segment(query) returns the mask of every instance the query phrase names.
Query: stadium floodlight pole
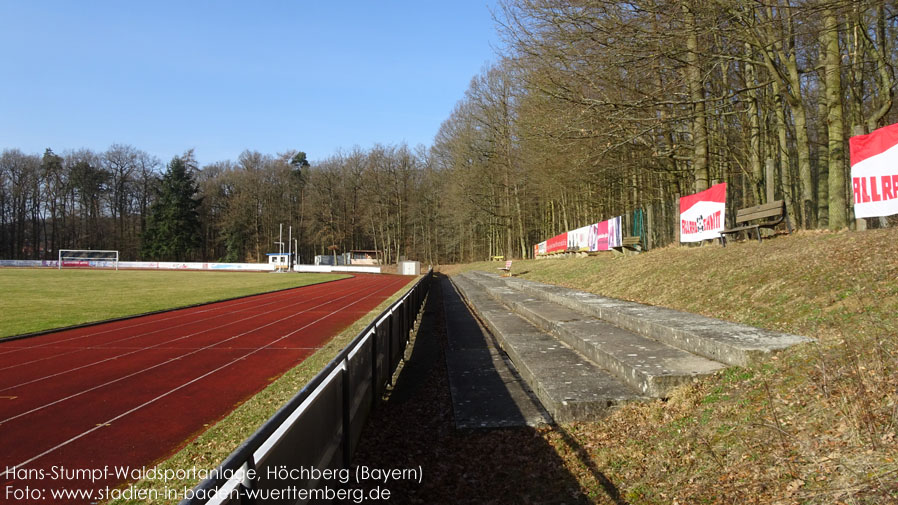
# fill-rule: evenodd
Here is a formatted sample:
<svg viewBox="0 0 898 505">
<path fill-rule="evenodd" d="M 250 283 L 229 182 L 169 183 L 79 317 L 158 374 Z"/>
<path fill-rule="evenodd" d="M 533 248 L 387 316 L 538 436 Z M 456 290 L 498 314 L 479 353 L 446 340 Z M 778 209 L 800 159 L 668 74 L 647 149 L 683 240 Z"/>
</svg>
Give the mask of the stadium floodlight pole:
<svg viewBox="0 0 898 505">
<path fill-rule="evenodd" d="M 279 245 L 279 248 L 277 260 L 275 263 L 275 267 L 274 271 L 277 273 L 281 272 L 280 263 L 283 256 L 284 248 L 284 243 L 282 240 L 282 231 L 283 225 L 282 222 L 279 226 L 279 240 L 275 243 Z"/>
<path fill-rule="evenodd" d="M 292 242 L 293 244 L 292 235 L 292 225 L 288 227 L 288 270 L 288 271 L 292 271 Z"/>
</svg>

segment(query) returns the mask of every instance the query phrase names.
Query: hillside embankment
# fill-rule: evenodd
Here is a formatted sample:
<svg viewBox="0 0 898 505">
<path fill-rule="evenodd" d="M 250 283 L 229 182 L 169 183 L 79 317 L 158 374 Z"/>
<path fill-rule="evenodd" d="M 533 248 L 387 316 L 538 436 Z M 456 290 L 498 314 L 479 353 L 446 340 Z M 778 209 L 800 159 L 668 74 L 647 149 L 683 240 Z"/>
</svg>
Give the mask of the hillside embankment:
<svg viewBox="0 0 898 505">
<path fill-rule="evenodd" d="M 898 229 L 857 232 L 802 232 L 758 242 L 750 241 L 699 247 L 670 247 L 630 256 L 608 254 L 579 258 L 515 261 L 512 272 L 516 276 L 619 298 L 684 310 L 723 319 L 816 338 L 818 343 L 799 346 L 748 368 L 731 368 L 678 390 L 666 401 L 627 405 L 600 422 L 563 425 L 540 432 L 594 503 L 821 503 L 898 503 L 898 275 Z M 496 272 L 497 262 L 442 267 L 448 275 L 472 268 Z"/>
</svg>

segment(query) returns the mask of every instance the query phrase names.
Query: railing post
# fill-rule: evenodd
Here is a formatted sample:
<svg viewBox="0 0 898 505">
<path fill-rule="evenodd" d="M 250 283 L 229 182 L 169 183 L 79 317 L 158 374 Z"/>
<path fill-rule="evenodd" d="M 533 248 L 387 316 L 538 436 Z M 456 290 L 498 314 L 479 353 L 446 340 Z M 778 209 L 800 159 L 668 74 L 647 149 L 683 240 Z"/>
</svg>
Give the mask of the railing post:
<svg viewBox="0 0 898 505">
<path fill-rule="evenodd" d="M 393 385 L 392 377 L 393 369 L 393 356 L 394 354 L 393 345 L 395 326 L 395 308 L 388 318 L 387 347 L 387 352 L 386 359 L 387 369 L 386 373 L 389 385 Z"/>
<path fill-rule="evenodd" d="M 350 468 L 353 449 L 353 418 L 352 414 L 353 400 L 352 373 L 349 356 L 355 345 L 362 345 L 367 334 L 361 334 L 356 339 L 322 370 L 295 396 L 277 412 L 258 430 L 219 465 L 219 469 L 256 469 L 254 452 L 269 440 L 291 416 L 299 416 L 298 409 L 307 402 L 311 409 L 315 401 L 311 396 L 330 378 L 341 378 L 341 433 L 343 468 Z M 404 356 L 402 352 L 409 341 L 409 334 L 416 320 L 424 299 L 424 294 L 429 287 L 430 274 L 415 285 L 407 297 L 382 314 L 369 328 L 371 339 L 371 366 L 372 408 L 376 407 L 381 397 L 381 386 L 388 381 L 392 386 L 394 368 Z M 259 486 L 258 478 L 249 480 L 244 472 L 241 482 L 235 483 L 221 477 L 208 478 L 192 489 L 207 492 L 218 490 L 225 484 L 238 490 L 240 505 L 258 505 L 247 492 Z M 196 494 L 189 498 L 185 497 L 179 504 L 189 505 L 201 502 Z M 386 366 L 387 378 L 382 382 L 379 377 L 379 373 Z M 268 455 L 277 446 L 272 446 L 260 457 L 264 462 Z M 378 343 L 379 337 L 387 338 L 386 346 Z M 379 366 L 379 357 L 384 357 L 384 364 Z M 294 460 L 286 463 L 295 465 L 299 463 Z M 342 369 L 335 370 L 336 365 Z"/>
<path fill-rule="evenodd" d="M 342 408 L 343 450 L 343 468 L 349 469 L 351 456 L 351 416 L 352 404 L 350 381 L 349 360 L 348 357 L 343 360 L 342 383 Z"/>
<path fill-rule="evenodd" d="M 255 500 L 251 499 L 246 491 L 252 489 L 252 480 L 245 477 L 240 484 L 240 501 L 241 505 L 255 505 Z M 244 465 L 247 473 L 249 469 L 255 469 L 255 464 L 253 455 L 250 455 Z"/>
<path fill-rule="evenodd" d="M 372 399 L 372 410 L 376 407 L 380 396 L 379 392 L 380 386 L 378 376 L 378 348 L 379 330 L 380 326 L 375 321 L 372 343 L 372 373 L 371 377 Z"/>
</svg>

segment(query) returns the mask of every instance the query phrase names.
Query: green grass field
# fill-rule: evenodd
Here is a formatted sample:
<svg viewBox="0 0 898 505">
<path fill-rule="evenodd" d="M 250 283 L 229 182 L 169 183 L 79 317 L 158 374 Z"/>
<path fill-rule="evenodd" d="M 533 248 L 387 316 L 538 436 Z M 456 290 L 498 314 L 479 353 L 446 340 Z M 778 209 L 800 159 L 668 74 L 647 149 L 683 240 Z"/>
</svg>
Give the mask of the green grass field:
<svg viewBox="0 0 898 505">
<path fill-rule="evenodd" d="M 286 274 L 276 275 L 272 273 L 106 270 L 6 269 L 0 269 L 0 338 L 50 329 L 248 295 L 323 282 L 348 277 L 341 274 Z"/>
</svg>

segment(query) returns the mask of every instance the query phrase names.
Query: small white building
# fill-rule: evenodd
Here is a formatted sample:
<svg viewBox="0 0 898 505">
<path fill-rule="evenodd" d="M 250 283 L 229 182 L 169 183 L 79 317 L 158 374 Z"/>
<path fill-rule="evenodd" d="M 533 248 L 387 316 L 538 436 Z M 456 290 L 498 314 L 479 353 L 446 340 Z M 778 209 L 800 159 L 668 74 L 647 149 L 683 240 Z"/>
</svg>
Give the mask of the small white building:
<svg viewBox="0 0 898 505">
<path fill-rule="evenodd" d="M 288 271 L 290 267 L 290 254 L 286 253 L 268 253 L 268 263 L 273 266 L 273 271 Z"/>
<path fill-rule="evenodd" d="M 398 264 L 398 273 L 401 275 L 420 275 L 421 271 L 421 265 L 419 261 L 400 261 Z"/>
</svg>

